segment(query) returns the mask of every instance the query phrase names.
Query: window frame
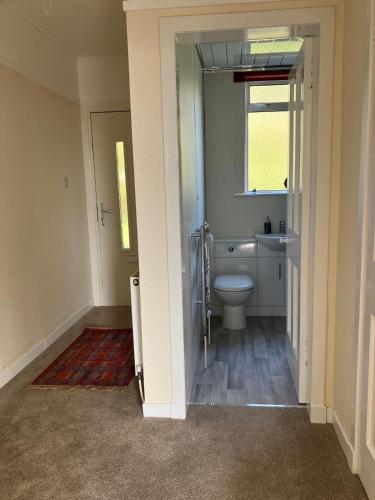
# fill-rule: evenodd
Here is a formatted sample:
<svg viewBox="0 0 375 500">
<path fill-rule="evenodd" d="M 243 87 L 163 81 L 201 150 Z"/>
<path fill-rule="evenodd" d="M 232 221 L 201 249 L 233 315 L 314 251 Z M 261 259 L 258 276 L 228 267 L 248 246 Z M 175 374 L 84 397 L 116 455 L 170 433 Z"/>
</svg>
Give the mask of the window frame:
<svg viewBox="0 0 375 500">
<path fill-rule="evenodd" d="M 253 112 L 290 111 L 289 102 L 273 103 L 266 104 L 260 103 L 255 104 L 250 102 L 250 87 L 256 86 L 277 85 L 289 85 L 286 80 L 275 80 L 269 81 L 252 82 L 246 82 L 245 87 L 245 129 L 244 154 L 245 158 L 244 165 L 245 169 L 244 176 L 244 192 L 239 196 L 284 196 L 288 194 L 288 190 L 268 190 L 250 191 L 248 190 L 249 170 L 248 139 L 248 115 Z"/>
</svg>

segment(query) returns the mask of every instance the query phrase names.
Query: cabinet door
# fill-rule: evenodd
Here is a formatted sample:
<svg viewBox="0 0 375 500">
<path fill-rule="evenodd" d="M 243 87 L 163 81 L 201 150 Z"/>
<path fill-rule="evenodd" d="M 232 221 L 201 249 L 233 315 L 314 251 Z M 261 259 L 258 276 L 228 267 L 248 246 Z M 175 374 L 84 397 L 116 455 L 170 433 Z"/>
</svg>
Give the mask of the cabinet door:
<svg viewBox="0 0 375 500">
<path fill-rule="evenodd" d="M 277 306 L 281 307 L 285 305 L 285 267 L 284 258 L 275 258 L 260 258 L 258 262 L 258 306 Z"/>
</svg>

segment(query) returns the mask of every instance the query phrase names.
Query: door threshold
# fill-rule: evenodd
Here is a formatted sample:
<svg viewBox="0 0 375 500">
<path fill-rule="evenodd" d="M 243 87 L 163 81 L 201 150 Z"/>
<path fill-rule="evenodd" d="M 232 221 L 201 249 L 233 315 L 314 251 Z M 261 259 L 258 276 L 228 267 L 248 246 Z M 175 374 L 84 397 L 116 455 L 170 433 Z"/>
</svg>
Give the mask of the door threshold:
<svg viewBox="0 0 375 500">
<path fill-rule="evenodd" d="M 232 404 L 215 403 L 209 402 L 205 403 L 199 402 L 192 402 L 188 404 L 191 406 L 209 406 L 228 407 L 251 408 L 285 408 L 304 409 L 308 408 L 306 404 L 299 404 L 295 405 L 291 404 L 274 404 L 254 403 Z"/>
</svg>

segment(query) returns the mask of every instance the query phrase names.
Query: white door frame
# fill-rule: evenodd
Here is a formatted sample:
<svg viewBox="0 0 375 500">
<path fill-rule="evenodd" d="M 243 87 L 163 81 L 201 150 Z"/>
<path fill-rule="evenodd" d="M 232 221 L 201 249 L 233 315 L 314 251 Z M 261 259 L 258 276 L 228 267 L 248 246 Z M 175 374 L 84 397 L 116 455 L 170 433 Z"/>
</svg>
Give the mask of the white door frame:
<svg viewBox="0 0 375 500">
<path fill-rule="evenodd" d="M 95 176 L 95 169 L 93 153 L 93 142 L 91 122 L 91 113 L 118 112 L 131 112 L 127 105 L 122 105 L 94 104 L 92 105 L 85 105 L 81 107 L 81 126 L 85 182 L 86 200 L 88 226 L 90 259 L 93 300 L 95 306 L 101 306 L 103 303 L 103 288 L 99 238 L 99 230 L 97 220 L 97 206 Z"/>
<path fill-rule="evenodd" d="M 367 102 L 367 108 L 362 131 L 362 144 L 364 151 L 361 159 L 360 170 L 360 189 L 359 198 L 360 202 L 357 233 L 359 242 L 357 266 L 359 278 L 357 285 L 358 289 L 358 300 L 356 306 L 356 323 L 358 327 L 358 336 L 356 380 L 355 423 L 354 422 L 355 433 L 353 449 L 346 454 L 353 473 L 358 473 L 360 466 L 360 448 L 362 435 L 365 431 L 362 427 L 361 422 L 362 412 L 364 406 L 363 402 L 367 395 L 364 390 L 365 383 L 364 376 L 364 357 L 368 355 L 370 346 L 365 344 L 365 316 L 366 294 L 366 283 L 368 240 L 374 235 L 368 234 L 369 202 L 368 195 L 370 170 L 374 168 L 375 150 L 374 138 L 375 134 L 375 26 L 375 0 L 371 0 L 371 28 L 369 38 L 370 53 L 369 58 L 369 79 L 366 98 Z"/>
<path fill-rule="evenodd" d="M 333 97 L 334 53 L 335 27 L 335 9 L 331 7 L 296 9 L 190 16 L 160 17 L 160 41 L 165 174 L 166 198 L 168 266 L 172 395 L 172 403 L 187 408 L 184 374 L 184 331 L 183 316 L 180 195 L 176 69 L 176 55 L 175 44 L 177 34 L 219 30 L 241 29 L 263 27 L 316 24 L 320 26 L 320 66 L 325 70 L 319 72 L 319 99 L 317 133 L 318 142 L 316 168 L 315 212 L 314 219 L 318 222 L 311 237 L 314 250 L 314 273 L 310 282 L 313 292 L 313 315 L 311 355 L 311 389 L 309 410 L 311 422 L 325 423 L 327 418 L 325 402 L 327 312 L 328 290 L 329 228 L 330 196 Z"/>
</svg>

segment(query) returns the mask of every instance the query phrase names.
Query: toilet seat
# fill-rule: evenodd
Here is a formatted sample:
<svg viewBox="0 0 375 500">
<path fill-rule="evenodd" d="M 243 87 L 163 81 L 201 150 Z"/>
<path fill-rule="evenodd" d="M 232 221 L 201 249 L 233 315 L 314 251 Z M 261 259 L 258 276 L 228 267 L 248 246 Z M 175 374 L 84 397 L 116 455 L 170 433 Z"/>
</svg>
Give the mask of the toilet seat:
<svg viewBox="0 0 375 500">
<path fill-rule="evenodd" d="M 250 290 L 254 288 L 254 283 L 251 276 L 244 274 L 240 274 L 236 275 L 232 274 L 225 274 L 216 276 L 214 282 L 214 288 L 217 290 L 227 292 L 238 292 L 243 291 Z"/>
</svg>

